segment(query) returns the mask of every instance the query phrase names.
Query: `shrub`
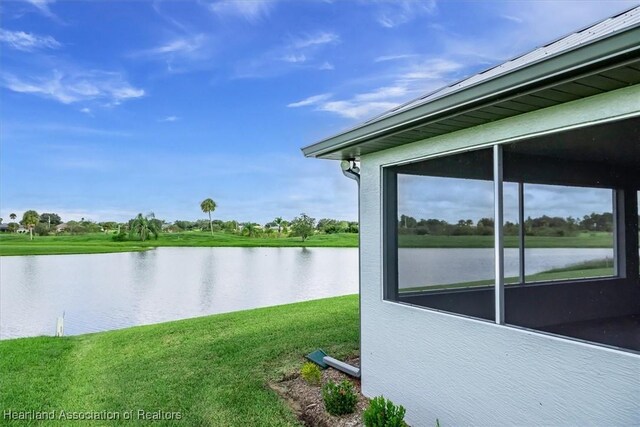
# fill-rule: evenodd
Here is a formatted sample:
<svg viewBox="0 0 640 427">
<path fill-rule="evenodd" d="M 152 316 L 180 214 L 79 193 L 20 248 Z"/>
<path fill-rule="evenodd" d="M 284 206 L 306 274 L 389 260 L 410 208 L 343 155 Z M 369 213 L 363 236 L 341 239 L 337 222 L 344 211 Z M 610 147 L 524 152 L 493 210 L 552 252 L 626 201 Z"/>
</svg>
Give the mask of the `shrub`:
<svg viewBox="0 0 640 427">
<path fill-rule="evenodd" d="M 301 369 L 301 375 L 304 380 L 309 384 L 314 385 L 320 385 L 321 381 L 321 372 L 319 367 L 315 364 L 311 362 L 306 362 Z"/>
<path fill-rule="evenodd" d="M 357 397 L 352 383 L 348 380 L 344 380 L 338 384 L 331 381 L 324 385 L 322 392 L 323 399 L 327 412 L 332 415 L 342 415 L 352 413 L 354 412 L 357 401 Z"/>
<path fill-rule="evenodd" d="M 50 234 L 50 231 L 47 225 L 42 223 L 39 223 L 35 225 L 33 232 L 38 235 L 41 236 L 46 236 Z"/>
<path fill-rule="evenodd" d="M 120 231 L 118 234 L 117 232 L 112 236 L 112 240 L 118 242 L 127 241 L 128 239 L 127 233 L 123 231 Z"/>
<path fill-rule="evenodd" d="M 386 399 L 382 396 L 372 399 L 368 408 L 364 411 L 363 416 L 364 425 L 367 427 L 402 427 L 408 425 L 404 422 L 404 418 L 406 410 L 402 405 L 396 405 L 391 401 Z"/>
</svg>

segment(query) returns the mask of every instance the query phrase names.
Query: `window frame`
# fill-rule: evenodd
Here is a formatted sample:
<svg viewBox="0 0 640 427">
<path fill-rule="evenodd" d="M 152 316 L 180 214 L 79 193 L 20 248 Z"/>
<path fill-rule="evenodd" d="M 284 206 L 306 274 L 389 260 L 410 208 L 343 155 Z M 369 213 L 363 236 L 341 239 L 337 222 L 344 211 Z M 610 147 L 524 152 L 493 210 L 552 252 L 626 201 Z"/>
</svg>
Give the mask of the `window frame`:
<svg viewBox="0 0 640 427">
<path fill-rule="evenodd" d="M 606 188 L 612 191 L 613 227 L 613 251 L 614 275 L 604 276 L 535 281 L 527 282 L 524 269 L 525 234 L 523 218 L 524 212 L 524 186 L 527 182 L 518 182 L 518 195 L 520 280 L 518 283 L 504 283 L 504 196 L 503 192 L 504 186 L 503 175 L 504 167 L 502 154 L 504 144 L 492 144 L 478 147 L 471 150 L 457 150 L 381 166 L 381 196 L 382 278 L 382 299 L 387 302 L 418 307 L 422 309 L 446 313 L 456 316 L 471 318 L 482 321 L 488 320 L 463 314 L 420 305 L 411 304 L 400 300 L 398 276 L 398 232 L 397 228 L 398 208 L 398 173 L 394 168 L 404 165 L 434 160 L 463 153 L 489 149 L 493 149 L 494 221 L 494 265 L 496 272 L 494 285 L 496 317 L 492 322 L 504 325 L 504 287 L 525 286 L 544 286 L 557 284 L 622 279 L 626 278 L 625 233 L 620 221 L 626 220 L 624 209 L 620 209 L 628 200 L 629 191 L 609 186 L 597 187 L 591 186 L 563 185 L 567 187 L 588 188 Z M 427 291 L 429 290 L 416 291 L 415 294 L 426 293 L 459 293 L 484 287 L 478 287 Z M 634 201 L 640 199 L 640 195 L 634 193 Z M 498 192 L 501 197 L 495 197 Z M 544 332 L 531 329 L 540 333 Z"/>
</svg>

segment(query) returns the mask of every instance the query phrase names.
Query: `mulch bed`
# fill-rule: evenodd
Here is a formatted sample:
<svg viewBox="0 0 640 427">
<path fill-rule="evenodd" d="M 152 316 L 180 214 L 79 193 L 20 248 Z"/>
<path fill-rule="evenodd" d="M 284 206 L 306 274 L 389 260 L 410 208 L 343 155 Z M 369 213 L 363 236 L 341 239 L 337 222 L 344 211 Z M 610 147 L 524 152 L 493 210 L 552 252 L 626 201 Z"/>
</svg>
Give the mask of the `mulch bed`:
<svg viewBox="0 0 640 427">
<path fill-rule="evenodd" d="M 269 387 L 282 397 L 297 416 L 306 426 L 315 427 L 346 427 L 363 426 L 362 419 L 362 414 L 369 404 L 369 400 L 361 394 L 361 388 L 360 381 L 332 368 L 322 371 L 322 385 L 332 379 L 336 384 L 345 379 L 352 382 L 358 395 L 358 401 L 354 413 L 338 417 L 327 414 L 322 397 L 322 386 L 316 386 L 310 385 L 300 377 L 298 373 L 288 375 L 278 382 L 270 383 Z M 359 358 L 346 360 L 350 365 L 359 366 Z"/>
</svg>

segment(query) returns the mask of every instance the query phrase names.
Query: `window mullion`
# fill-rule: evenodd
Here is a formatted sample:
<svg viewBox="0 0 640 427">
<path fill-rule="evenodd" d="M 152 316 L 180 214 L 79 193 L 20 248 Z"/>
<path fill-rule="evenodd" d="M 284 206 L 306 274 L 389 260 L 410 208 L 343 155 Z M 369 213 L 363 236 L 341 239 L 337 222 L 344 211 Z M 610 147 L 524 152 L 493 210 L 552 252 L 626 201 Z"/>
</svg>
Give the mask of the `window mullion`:
<svg viewBox="0 0 640 427">
<path fill-rule="evenodd" d="M 502 146 L 498 145 L 493 145 L 493 164 L 494 186 L 494 236 L 495 270 L 495 322 L 499 324 L 504 324 L 504 241 L 503 218 L 503 153 Z"/>
<path fill-rule="evenodd" d="M 525 284 L 525 234 L 524 203 L 524 182 L 518 182 L 518 220 L 520 225 L 519 230 L 519 280 L 520 284 Z"/>
</svg>

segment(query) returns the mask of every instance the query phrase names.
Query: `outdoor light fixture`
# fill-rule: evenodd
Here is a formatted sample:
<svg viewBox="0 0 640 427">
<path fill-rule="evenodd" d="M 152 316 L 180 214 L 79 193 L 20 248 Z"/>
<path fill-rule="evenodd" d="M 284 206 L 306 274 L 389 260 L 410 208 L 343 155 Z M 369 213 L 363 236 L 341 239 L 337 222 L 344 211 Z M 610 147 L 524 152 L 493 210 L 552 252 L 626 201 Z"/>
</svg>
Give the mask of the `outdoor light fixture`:
<svg viewBox="0 0 640 427">
<path fill-rule="evenodd" d="M 341 160 L 341 167 L 343 174 L 347 177 L 355 180 L 359 183 L 360 173 L 359 175 L 360 169 L 355 160 Z"/>
</svg>

